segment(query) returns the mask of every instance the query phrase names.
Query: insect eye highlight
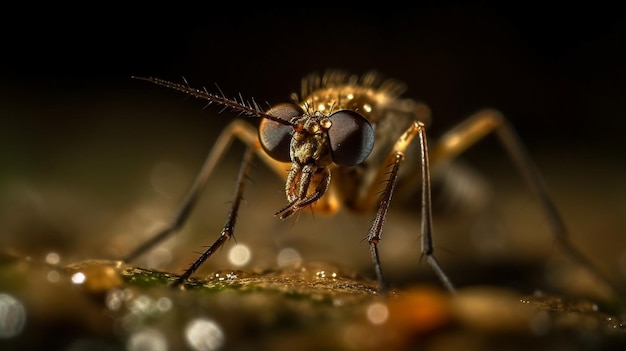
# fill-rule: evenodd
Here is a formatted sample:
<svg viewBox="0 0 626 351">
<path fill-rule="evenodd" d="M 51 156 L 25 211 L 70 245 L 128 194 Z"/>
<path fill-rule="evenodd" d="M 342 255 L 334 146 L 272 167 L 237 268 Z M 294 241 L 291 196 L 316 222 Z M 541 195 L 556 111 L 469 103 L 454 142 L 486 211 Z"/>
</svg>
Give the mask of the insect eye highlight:
<svg viewBox="0 0 626 351">
<path fill-rule="evenodd" d="M 343 166 L 354 166 L 364 162 L 371 152 L 374 145 L 374 132 L 373 128 L 367 119 L 359 113 L 349 110 L 342 110 L 334 113 L 330 116 L 332 125 L 328 131 L 328 135 L 331 146 L 331 150 L 333 161 L 337 164 Z"/>
<path fill-rule="evenodd" d="M 292 126 L 283 124 L 267 119 L 263 119 L 260 123 L 258 131 L 259 135 L 259 139 L 262 146 L 266 153 L 276 160 L 283 162 L 290 162 L 290 143 L 294 131 Z M 298 105 L 291 103 L 283 103 L 274 106 L 267 111 L 268 114 L 290 122 L 293 117 L 301 116 L 304 112 Z"/>
</svg>

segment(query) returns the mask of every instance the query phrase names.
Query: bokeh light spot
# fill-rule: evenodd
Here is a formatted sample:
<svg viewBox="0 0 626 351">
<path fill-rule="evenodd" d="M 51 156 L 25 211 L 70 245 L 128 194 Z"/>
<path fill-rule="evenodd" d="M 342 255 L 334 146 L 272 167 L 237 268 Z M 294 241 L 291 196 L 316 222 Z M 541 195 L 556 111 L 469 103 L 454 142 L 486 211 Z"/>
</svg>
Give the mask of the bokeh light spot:
<svg viewBox="0 0 626 351">
<path fill-rule="evenodd" d="M 251 257 L 251 252 L 249 248 L 245 245 L 241 244 L 237 244 L 230 249 L 228 257 L 230 262 L 234 265 L 238 266 L 242 266 L 246 264 L 250 261 Z"/>
<path fill-rule="evenodd" d="M 388 308 L 384 303 L 376 302 L 368 306 L 366 314 L 369 321 L 373 324 L 381 324 L 387 321 L 389 314 Z"/>
<path fill-rule="evenodd" d="M 25 309 L 22 303 L 11 295 L 5 294 L 0 294 L 0 338 L 10 338 L 19 335 L 22 331 L 26 321 L 26 314 Z"/>
<path fill-rule="evenodd" d="M 71 276 L 71 279 L 72 283 L 77 284 L 82 284 L 85 282 L 86 278 L 85 274 L 81 272 L 77 272 Z"/>
<path fill-rule="evenodd" d="M 160 332 L 154 329 L 144 329 L 139 331 L 132 334 L 129 338 L 126 345 L 128 351 L 142 351 L 146 350 L 157 351 L 166 351 L 168 348 L 166 339 L 164 335 Z"/>
<path fill-rule="evenodd" d="M 188 344 L 193 350 L 200 351 L 211 351 L 220 349 L 223 345 L 225 341 L 225 336 L 220 326 L 215 322 L 209 319 L 203 318 L 199 318 L 190 322 L 185 329 L 185 334 Z"/>
<path fill-rule="evenodd" d="M 299 252 L 292 248 L 283 248 L 278 254 L 277 259 L 277 263 L 279 267 L 283 267 L 295 265 L 302 263 L 302 258 Z"/>
</svg>

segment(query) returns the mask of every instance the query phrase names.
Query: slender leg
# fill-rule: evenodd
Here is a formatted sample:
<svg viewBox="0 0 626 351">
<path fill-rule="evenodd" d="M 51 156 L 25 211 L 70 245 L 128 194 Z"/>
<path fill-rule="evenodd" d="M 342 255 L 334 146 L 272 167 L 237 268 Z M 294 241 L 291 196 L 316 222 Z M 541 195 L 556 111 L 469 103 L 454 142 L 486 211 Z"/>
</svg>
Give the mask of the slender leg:
<svg viewBox="0 0 626 351">
<path fill-rule="evenodd" d="M 462 122 L 443 136 L 439 141 L 431 155 L 432 163 L 435 164 L 444 160 L 454 158 L 493 131 L 517 167 L 539 202 L 539 204 L 547 219 L 550 227 L 550 233 L 569 256 L 580 264 L 590 269 L 595 275 L 603 280 L 619 294 L 623 289 L 589 261 L 571 242 L 564 222 L 548 191 L 540 172 L 533 162 L 517 134 L 499 111 L 488 109 L 478 112 Z"/>
<path fill-rule="evenodd" d="M 404 159 L 404 155 L 400 152 L 396 152 L 394 155 L 394 160 L 391 165 L 392 169 L 389 173 L 389 177 L 386 182 L 386 185 L 381 198 L 375 218 L 370 228 L 368 236 L 372 258 L 374 265 L 375 271 L 379 285 L 379 290 L 384 293 L 387 289 L 387 286 L 383 276 L 382 268 L 378 251 L 378 243 L 380 242 L 381 238 L 384 221 L 386 218 L 393 192 L 397 181 L 397 177 L 400 164 Z"/>
<path fill-rule="evenodd" d="M 265 153 L 261 150 L 258 140 L 256 129 L 244 121 L 239 120 L 235 120 L 222 132 L 213 147 L 195 181 L 191 187 L 173 218 L 167 226 L 150 239 L 138 247 L 122 260 L 128 262 L 132 261 L 144 253 L 181 228 L 191 212 L 200 194 L 204 188 L 208 179 L 215 169 L 216 165 L 223 156 L 234 138 L 238 138 L 245 144 L 255 150 L 260 158 L 284 178 L 286 177 L 286 172 L 285 165 L 273 160 Z"/>
<path fill-rule="evenodd" d="M 422 184 L 422 225 L 421 229 L 422 243 L 422 255 L 426 256 L 429 263 L 445 287 L 451 292 L 455 292 L 455 288 L 434 255 L 434 247 L 432 237 L 432 211 L 430 189 L 430 173 L 427 142 L 424 126 L 421 122 L 416 122 L 397 140 L 392 152 L 385 162 L 385 165 L 390 164 L 392 168 L 388 172 L 381 168 L 379 175 L 388 174 L 383 180 L 386 184 L 379 202 L 377 213 L 369 232 L 368 240 L 377 277 L 382 293 L 387 289 L 383 275 L 377 246 L 381 238 L 384 221 L 385 221 L 398 175 L 400 165 L 404 160 L 404 152 L 413 139 L 417 134 L 420 145 L 421 174 Z"/>
<path fill-rule="evenodd" d="M 240 205 L 242 201 L 247 177 L 254 154 L 254 146 L 248 146 L 245 153 L 240 169 L 236 184 L 235 196 L 233 201 L 225 224 L 218 239 L 201 254 L 190 266 L 175 282 L 172 286 L 180 286 L 217 250 L 229 239 L 234 236 L 234 230 Z"/>
<path fill-rule="evenodd" d="M 426 256 L 429 263 L 446 288 L 452 292 L 456 291 L 451 281 L 445 273 L 434 255 L 434 246 L 432 238 L 432 210 L 431 197 L 430 166 L 426 134 L 423 125 L 420 125 L 418 132 L 420 147 L 421 170 L 422 184 L 422 225 L 421 229 L 422 239 L 422 254 Z"/>
</svg>

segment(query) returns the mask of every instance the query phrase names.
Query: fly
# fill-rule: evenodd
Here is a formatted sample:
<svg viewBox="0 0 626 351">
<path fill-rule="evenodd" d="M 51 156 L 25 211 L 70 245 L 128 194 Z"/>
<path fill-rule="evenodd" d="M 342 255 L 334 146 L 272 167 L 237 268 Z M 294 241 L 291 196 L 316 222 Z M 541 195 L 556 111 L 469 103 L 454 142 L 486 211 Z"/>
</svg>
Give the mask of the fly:
<svg viewBox="0 0 626 351">
<path fill-rule="evenodd" d="M 446 288 L 454 293 L 455 287 L 436 257 L 433 241 L 431 193 L 431 167 L 452 159 L 488 135 L 495 134 L 536 197 L 549 223 L 552 236 L 573 259 L 588 267 L 617 291 L 616 285 L 591 264 L 570 242 L 565 225 L 545 186 L 540 173 L 527 153 L 517 134 L 500 112 L 490 109 L 478 111 L 446 133 L 429 148 L 426 131 L 430 118 L 429 108 L 424 104 L 401 96 L 405 89 L 404 83 L 391 79 L 384 79 L 374 71 L 358 77 L 339 70 L 329 70 L 322 74 L 310 74 L 303 79 L 300 95 L 292 94 L 291 102 L 278 104 L 265 111 L 254 101 L 227 98 L 223 93 L 215 94 L 183 84 L 175 83 L 157 78 L 133 77 L 169 88 L 222 107 L 248 119 L 260 120 L 258 129 L 243 119 L 233 120 L 219 136 L 197 177 L 168 226 L 130 253 L 124 260 L 133 260 L 182 227 L 193 208 L 208 179 L 233 140 L 237 139 L 247 146 L 239 171 L 234 198 L 225 224 L 219 236 L 175 282 L 174 286 L 182 286 L 210 256 L 233 236 L 239 208 L 243 198 L 246 177 L 253 157 L 258 157 L 285 180 L 286 205 L 275 212 L 276 218 L 285 219 L 304 209 L 331 214 L 343 206 L 354 211 L 377 210 L 367 237 L 380 292 L 385 292 L 387 288 L 378 251 L 384 224 L 405 157 L 406 152 L 417 152 L 419 163 L 412 177 L 421 185 L 421 253 Z"/>
</svg>

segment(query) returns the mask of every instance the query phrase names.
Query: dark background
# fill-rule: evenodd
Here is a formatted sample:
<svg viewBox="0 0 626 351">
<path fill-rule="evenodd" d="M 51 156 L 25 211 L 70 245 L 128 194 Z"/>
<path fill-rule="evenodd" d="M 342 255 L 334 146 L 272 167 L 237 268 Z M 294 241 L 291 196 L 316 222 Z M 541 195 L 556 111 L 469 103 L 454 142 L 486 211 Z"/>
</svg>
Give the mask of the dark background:
<svg viewBox="0 0 626 351">
<path fill-rule="evenodd" d="M 371 10 L 364 8 L 310 8 L 290 10 L 222 9 L 183 7 L 146 9 L 145 13 L 120 8 L 85 11 L 17 15 L 15 24 L 4 24 L 2 77 L 3 100 L 26 93 L 35 104 L 54 99 L 44 96 L 51 93 L 100 91 L 128 89 L 154 95 L 156 90 L 128 78 L 132 75 L 156 76 L 177 81 L 184 76 L 193 84 L 211 87 L 217 82 L 226 92 L 274 102 L 280 101 L 299 88 L 299 80 L 304 74 L 337 66 L 360 74 L 372 68 L 409 84 L 408 96 L 422 99 L 432 106 L 437 122 L 434 127 L 444 128 L 480 107 L 493 106 L 503 110 L 523 133 L 549 139 L 553 134 L 566 135 L 583 144 L 583 132 L 594 141 L 606 140 L 605 133 L 615 133 L 623 124 L 625 81 L 625 15 L 614 7 L 601 5 L 550 5 L 517 7 L 486 2 L 459 3 L 443 5 L 425 4 L 410 8 Z M 60 121 L 43 120 L 50 129 L 60 125 Z"/>
<path fill-rule="evenodd" d="M 107 231 L 93 225 L 95 215 L 105 226 L 145 193 L 147 173 L 157 159 L 173 160 L 188 167 L 182 184 L 188 184 L 211 144 L 210 138 L 233 118 L 228 114 L 216 115 L 212 109 L 203 110 L 204 104 L 131 78 L 132 74 L 181 81 L 183 76 L 194 86 L 212 88 L 216 82 L 225 93 L 272 103 L 285 101 L 291 92 L 298 92 L 301 76 L 333 66 L 358 73 L 373 69 L 409 84 L 406 96 L 426 101 L 433 110 L 432 137 L 440 133 L 481 107 L 497 107 L 511 120 L 553 185 L 566 185 L 559 192 L 577 197 L 577 190 L 593 189 L 593 204 L 581 195 L 575 214 L 586 216 L 597 206 L 607 207 L 610 219 L 622 218 L 623 192 L 623 129 L 626 125 L 626 16 L 618 9 L 605 5 L 527 6 L 500 5 L 489 2 L 457 3 L 442 5 L 423 3 L 410 8 L 369 9 L 367 4 L 354 7 L 283 9 L 214 8 L 188 5 L 135 11 L 120 7 L 31 9 L 27 12 L 6 12 L 1 30 L 0 101 L 0 163 L 2 235 L 41 245 L 43 251 L 86 236 L 85 228 L 97 235 Z M 618 233 L 625 227 L 621 221 L 608 229 Z"/>
</svg>

